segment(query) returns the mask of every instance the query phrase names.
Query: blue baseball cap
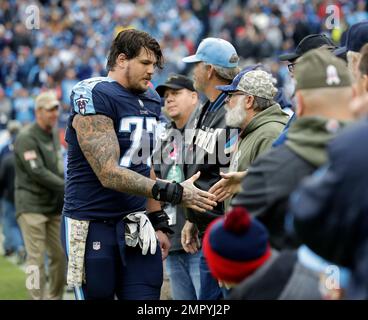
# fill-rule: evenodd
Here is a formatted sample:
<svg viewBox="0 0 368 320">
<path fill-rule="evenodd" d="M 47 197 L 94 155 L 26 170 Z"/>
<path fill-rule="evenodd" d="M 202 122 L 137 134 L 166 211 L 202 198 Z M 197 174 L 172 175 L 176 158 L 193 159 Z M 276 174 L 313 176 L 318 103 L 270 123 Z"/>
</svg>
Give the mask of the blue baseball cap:
<svg viewBox="0 0 368 320">
<path fill-rule="evenodd" d="M 183 58 L 182 61 L 186 63 L 204 62 L 222 67 L 229 68 L 238 67 L 239 58 L 235 49 L 233 45 L 227 41 L 223 39 L 219 38 L 213 38 L 209 37 L 202 40 L 197 49 L 196 54 Z"/>
<path fill-rule="evenodd" d="M 237 91 L 238 85 L 244 74 L 249 73 L 247 72 L 259 69 L 264 70 L 264 67 L 260 64 L 254 64 L 256 65 L 251 65 L 246 67 L 237 74 L 230 85 L 228 85 L 216 86 L 216 89 L 226 92 L 228 92 Z"/>
<path fill-rule="evenodd" d="M 351 26 L 348 30 L 346 34 L 345 46 L 339 48 L 334 51 L 334 55 L 339 56 L 347 52 L 348 51 L 359 52 L 364 45 L 364 44 L 368 43 L 368 21 L 362 21 L 364 22 L 357 23 Z"/>
</svg>

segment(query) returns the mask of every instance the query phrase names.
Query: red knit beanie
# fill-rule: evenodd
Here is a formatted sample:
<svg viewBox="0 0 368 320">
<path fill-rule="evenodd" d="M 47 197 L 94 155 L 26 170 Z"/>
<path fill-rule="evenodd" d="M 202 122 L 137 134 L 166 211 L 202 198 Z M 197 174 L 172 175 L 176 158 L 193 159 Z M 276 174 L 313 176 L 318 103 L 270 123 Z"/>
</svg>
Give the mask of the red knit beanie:
<svg viewBox="0 0 368 320">
<path fill-rule="evenodd" d="M 203 242 L 203 252 L 210 270 L 212 274 L 216 279 L 233 283 L 238 283 L 251 274 L 266 262 L 271 255 L 271 251 L 268 241 L 268 233 L 266 229 L 260 222 L 255 219 L 251 219 L 246 209 L 242 207 L 235 207 L 223 217 L 219 218 L 212 222 L 206 230 Z"/>
</svg>

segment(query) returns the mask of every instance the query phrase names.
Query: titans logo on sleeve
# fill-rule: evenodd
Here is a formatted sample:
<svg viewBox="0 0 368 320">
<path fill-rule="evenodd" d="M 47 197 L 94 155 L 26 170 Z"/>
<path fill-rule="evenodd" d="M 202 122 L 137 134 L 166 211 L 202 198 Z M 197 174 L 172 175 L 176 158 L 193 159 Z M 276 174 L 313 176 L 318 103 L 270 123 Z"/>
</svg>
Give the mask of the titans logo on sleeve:
<svg viewBox="0 0 368 320">
<path fill-rule="evenodd" d="M 84 115 L 86 111 L 86 107 L 88 103 L 89 99 L 82 96 L 84 95 L 82 93 L 78 99 L 75 99 L 75 103 L 77 106 L 80 114 Z"/>
<path fill-rule="evenodd" d="M 112 119 L 120 147 L 120 156 L 119 165 L 130 169 L 148 177 L 150 173 L 150 164 L 149 159 L 154 143 L 155 130 L 160 114 L 160 98 L 156 92 L 151 89 L 141 94 L 133 94 L 115 81 L 106 77 L 99 77 L 81 81 L 73 87 L 71 95 L 71 113 L 69 118 L 65 137 L 68 144 L 67 174 L 64 206 L 63 213 L 67 216 L 75 219 L 86 220 L 118 218 L 132 212 L 145 209 L 146 201 L 144 197 L 132 195 L 111 190 L 103 187 L 84 156 L 79 146 L 74 128 L 72 126 L 73 117 L 77 114 L 85 116 L 92 115 L 103 115 Z"/>
</svg>

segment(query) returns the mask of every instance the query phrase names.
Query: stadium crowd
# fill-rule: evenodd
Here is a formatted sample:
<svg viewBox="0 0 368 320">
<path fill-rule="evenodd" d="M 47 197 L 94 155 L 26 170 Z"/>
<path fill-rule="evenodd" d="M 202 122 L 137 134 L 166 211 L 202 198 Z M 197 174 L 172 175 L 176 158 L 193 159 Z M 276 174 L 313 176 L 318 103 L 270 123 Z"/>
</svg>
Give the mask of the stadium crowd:
<svg viewBox="0 0 368 320">
<path fill-rule="evenodd" d="M 15 143 L 20 127 L 34 123 L 48 124 L 42 113 L 59 105 L 56 127 L 62 147 L 55 163 L 64 160 L 64 174 L 67 167 L 67 143 L 64 138 L 71 107 L 70 97 L 81 80 L 107 76 L 107 53 L 115 36 L 120 32 L 132 29 L 144 31 L 159 42 L 164 59 L 163 69 L 156 69 L 149 85 L 160 94 L 167 130 L 202 129 L 215 130 L 229 127 L 240 128 L 239 136 L 232 137 L 224 149 L 237 148 L 226 171 L 220 173 L 220 165 L 202 167 L 185 164 L 177 170 L 176 156 L 181 146 L 176 145 L 171 151 L 171 142 L 164 140 L 163 148 L 169 148 L 167 157 L 174 160 L 173 168 L 155 164 L 155 173 L 160 178 L 183 183 L 198 171 L 203 173 L 195 178 L 198 187 L 216 196 L 217 206 L 203 221 L 193 209 L 181 209 L 182 221 L 175 227 L 174 246 L 168 253 L 168 270 L 174 299 L 315 299 L 368 298 L 368 284 L 359 257 L 367 245 L 364 233 L 366 205 L 362 191 L 343 202 L 340 197 L 347 189 L 340 186 L 345 183 L 354 189 L 356 183 L 366 190 L 362 175 L 354 174 L 355 180 L 347 175 L 346 161 L 356 161 L 355 171 L 364 172 L 366 164 L 358 161 L 359 150 L 351 145 L 357 135 L 367 135 L 365 119 L 355 126 L 348 124 L 365 115 L 362 100 L 351 101 L 368 92 L 368 38 L 368 1 L 326 0 L 306 1 L 204 0 L 68 1 L 49 0 L 39 1 L 10 0 L 0 3 L 0 143 L 1 205 L 2 227 L 5 238 L 3 249 L 5 256 L 17 254 L 20 264 L 25 261 L 27 247 L 15 219 L 14 198 L 9 197 L 19 185 L 14 186 L 14 176 L 5 176 L 18 153 L 25 156 L 24 164 L 16 164 L 15 172 L 25 164 L 31 165 L 23 170 L 34 170 L 32 162 L 38 157 L 27 151 L 27 143 Z M 186 90 L 186 105 L 182 99 L 183 108 L 190 108 L 194 113 L 170 111 L 170 103 L 174 103 L 179 90 Z M 327 286 L 325 267 L 335 264 L 341 278 L 339 285 Z M 39 10 L 38 26 L 30 29 L 27 23 L 30 5 Z M 62 170 L 54 165 L 59 181 L 45 180 L 48 186 L 54 184 L 60 194 Z M 186 259 L 198 272 L 183 270 L 179 271 L 180 259 Z M 73 108 L 84 115 L 82 99 Z M 188 273 L 187 284 L 177 282 L 183 273 Z M 89 292 L 84 288 L 75 293 L 78 299 Z M 346 224 L 328 217 L 335 212 Z M 345 210 L 338 208 L 333 199 L 340 199 Z M 57 298 L 61 298 L 60 287 L 64 279 L 59 279 Z M 227 41 L 210 43 L 216 37 Z M 281 274 L 277 281 L 271 281 L 276 273 Z M 22 234 L 28 225 L 22 220 Z M 353 238 L 345 243 L 337 238 Z M 39 102 L 45 93 L 47 103 Z M 174 208 L 166 203 L 168 214 Z M 61 261 L 58 269 L 63 269 L 65 261 Z M 300 283 L 309 284 L 300 291 Z M 213 118 L 207 113 L 215 109 Z M 275 178 L 276 171 L 284 177 Z M 173 217 L 169 214 L 171 226 Z"/>
<path fill-rule="evenodd" d="M 229 41 L 234 45 L 242 59 L 242 63 L 266 61 L 278 81 L 278 86 L 287 86 L 289 78 L 286 66 L 278 63 L 277 54 L 291 50 L 308 34 L 319 33 L 327 33 L 338 45 L 342 33 L 348 26 L 368 18 L 365 1 L 296 1 L 292 0 L 278 1 L 220 1 L 178 1 L 174 0 L 136 1 L 47 1 L 33 2 L 39 9 L 39 29 L 26 29 L 27 9 L 33 3 L 29 1 L 1 1 L 0 16 L 0 51 L 2 63 L 0 73 L 0 121 L 1 129 L 5 128 L 8 119 L 15 119 L 22 123 L 33 122 L 34 97 L 44 88 L 54 88 L 63 104 L 59 127 L 64 128 L 67 116 L 70 90 L 78 81 L 89 77 L 106 75 L 106 53 L 110 41 L 120 28 L 131 26 L 149 33 L 160 41 L 165 58 L 165 69 L 156 74 L 152 82 L 154 86 L 163 83 L 170 72 L 188 73 L 188 69 L 180 58 L 193 53 L 196 46 L 203 37 L 214 35 Z M 325 22 L 328 16 L 326 6 L 331 3 L 339 8 L 339 28 L 328 29 Z"/>
</svg>

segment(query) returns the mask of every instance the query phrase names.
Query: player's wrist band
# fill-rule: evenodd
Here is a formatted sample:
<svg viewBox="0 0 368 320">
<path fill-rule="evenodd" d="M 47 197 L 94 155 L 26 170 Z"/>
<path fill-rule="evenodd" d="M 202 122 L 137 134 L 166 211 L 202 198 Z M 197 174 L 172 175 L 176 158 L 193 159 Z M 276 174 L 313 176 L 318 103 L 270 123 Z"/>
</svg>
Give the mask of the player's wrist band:
<svg viewBox="0 0 368 320">
<path fill-rule="evenodd" d="M 178 204 L 182 201 L 183 191 L 184 188 L 178 183 L 175 182 L 171 183 L 166 182 L 159 180 L 157 180 L 152 189 L 152 194 L 154 199 L 158 201 L 166 202 L 170 203 L 174 205 Z"/>
<path fill-rule="evenodd" d="M 167 214 L 164 210 L 159 210 L 161 211 L 156 211 L 148 213 L 147 215 L 153 227 L 156 231 L 160 230 L 165 233 L 173 234 L 174 232 L 169 226 L 168 222 L 169 218 Z"/>
</svg>

